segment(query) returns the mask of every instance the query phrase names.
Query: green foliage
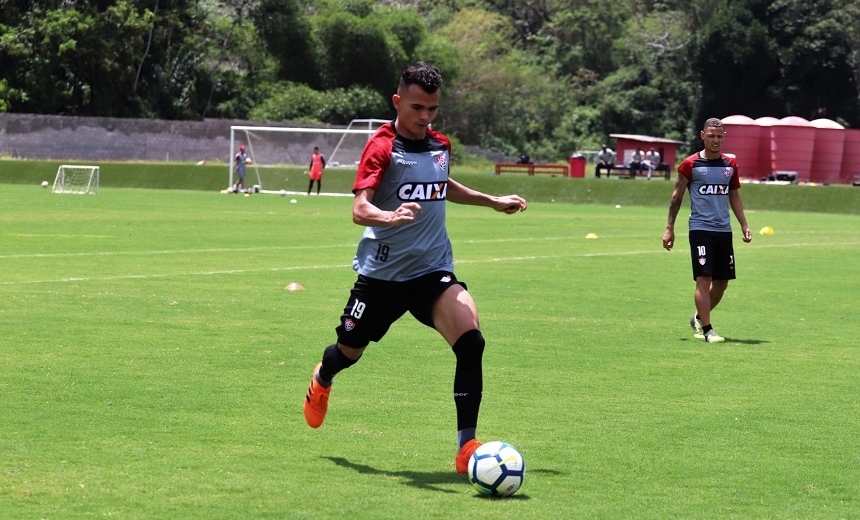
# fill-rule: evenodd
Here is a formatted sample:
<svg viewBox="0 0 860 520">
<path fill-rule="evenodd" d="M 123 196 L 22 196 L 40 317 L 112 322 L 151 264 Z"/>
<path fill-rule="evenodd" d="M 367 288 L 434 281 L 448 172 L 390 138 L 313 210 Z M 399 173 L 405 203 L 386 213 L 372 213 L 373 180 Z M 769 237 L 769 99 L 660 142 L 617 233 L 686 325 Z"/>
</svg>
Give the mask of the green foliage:
<svg viewBox="0 0 860 520">
<path fill-rule="evenodd" d="M 250 118 L 255 120 L 319 122 L 317 118 L 324 105 L 324 94 L 304 84 L 286 83 L 269 85 L 266 97 L 249 112 Z"/>
<path fill-rule="evenodd" d="M 254 118 L 341 123 L 353 116 L 391 116 L 390 97 L 405 64 L 420 60 L 438 65 L 445 77 L 442 114 L 436 124 L 468 145 L 478 145 L 516 156 L 524 150 L 540 160 L 561 160 L 577 149 L 593 149 L 611 133 L 638 133 L 689 140 L 704 117 L 729 115 L 826 117 L 860 128 L 860 24 L 845 22 L 860 18 L 860 4 L 853 1 L 749 0 L 715 3 L 703 0 L 647 2 L 598 0 L 564 1 L 415 0 L 407 2 L 377 2 L 370 0 L 212 0 L 67 2 L 4 2 L 0 14 L 0 111 L 175 119 Z"/>
<path fill-rule="evenodd" d="M 389 102 L 375 91 L 368 88 L 354 87 L 347 89 L 334 89 L 323 91 L 314 90 L 307 85 L 291 83 L 272 84 L 267 96 L 263 99 L 249 112 L 249 116 L 254 120 L 289 121 L 317 123 L 347 124 L 351 119 L 372 117 L 383 118 L 390 114 Z"/>
<path fill-rule="evenodd" d="M 125 92 L 130 89 L 135 56 L 142 51 L 144 41 L 133 38 L 117 38 L 121 34 L 140 34 L 148 20 L 126 3 L 117 3 L 100 12 L 93 8 L 85 10 L 34 7 L 28 16 L 15 20 L 16 26 L 5 26 L 0 37 L 0 53 L 5 64 L 4 73 L 9 86 L 7 103 L 14 111 L 98 115 L 106 111 L 119 111 L 118 115 L 124 115 L 135 106 L 126 102 Z M 92 59 L 91 56 L 110 56 L 112 59 Z"/>
<path fill-rule="evenodd" d="M 430 63 L 439 68 L 443 75 L 446 86 L 442 93 L 446 92 L 448 84 L 455 83 L 462 74 L 462 69 L 461 60 L 457 48 L 445 39 L 435 35 L 430 35 L 416 48 L 414 61 L 422 61 Z"/>
<path fill-rule="evenodd" d="M 251 17 L 263 43 L 279 64 L 278 75 L 279 79 L 308 85 L 313 88 L 321 88 L 322 61 L 320 41 L 314 31 L 310 16 L 302 9 L 300 0 L 260 0 L 251 12 Z"/>
<path fill-rule="evenodd" d="M 617 67 L 616 58 L 613 54 L 614 42 L 625 34 L 625 27 L 630 24 L 631 6 L 625 3 L 608 0 L 589 0 L 582 2 L 578 2 L 566 9 L 558 9 L 553 13 L 543 29 L 530 38 L 547 69 L 562 77 L 569 75 L 582 75 L 584 69 L 600 77 L 607 75 Z"/>
<path fill-rule="evenodd" d="M 316 29 L 322 44 L 325 64 L 324 83 L 327 88 L 347 88 L 351 86 L 363 86 L 378 91 L 382 96 L 385 92 L 390 95 L 396 87 L 396 80 L 402 67 L 406 63 L 408 56 L 399 41 L 377 17 L 363 17 L 344 11 L 326 12 L 316 20 Z"/>
<path fill-rule="evenodd" d="M 845 24 L 846 16 L 860 14 L 854 2 L 843 6 L 840 1 L 802 2 L 788 0 L 772 3 L 725 4 L 719 6 L 698 37 L 696 58 L 704 94 L 699 120 L 710 114 L 744 114 L 752 117 L 798 115 L 812 119 L 823 117 L 856 121 L 860 113 L 860 92 L 857 80 L 860 75 L 860 54 L 857 50 L 860 39 L 860 33 L 855 24 Z M 732 74 L 716 70 L 728 62 L 733 63 Z M 725 38 L 726 31 L 732 31 L 735 37 Z"/>
<path fill-rule="evenodd" d="M 416 61 L 416 50 L 428 37 L 427 24 L 415 11 L 403 7 L 381 6 L 372 14 L 387 32 L 393 36 L 409 62 Z"/>
</svg>

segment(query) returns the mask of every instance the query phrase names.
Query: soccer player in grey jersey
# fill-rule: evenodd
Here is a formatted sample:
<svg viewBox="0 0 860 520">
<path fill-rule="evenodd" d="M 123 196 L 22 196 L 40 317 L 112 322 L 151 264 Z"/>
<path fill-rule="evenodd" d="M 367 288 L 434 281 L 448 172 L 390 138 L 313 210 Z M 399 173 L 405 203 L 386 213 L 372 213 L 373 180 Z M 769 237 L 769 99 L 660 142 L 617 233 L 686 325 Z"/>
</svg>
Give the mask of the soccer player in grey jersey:
<svg viewBox="0 0 860 520">
<path fill-rule="evenodd" d="M 704 149 L 686 158 L 679 167 L 679 173 L 670 203 L 667 227 L 663 237 L 663 247 L 671 251 L 675 241 L 674 225 L 686 190 L 690 192 L 691 212 L 689 223 L 689 238 L 694 280 L 696 285 L 694 298 L 697 312 L 689 321 L 696 338 L 712 343 L 726 341 L 713 330 L 710 313 L 721 301 L 730 280 L 735 279 L 735 261 L 732 243 L 732 231 L 729 211 L 730 207 L 741 227 L 744 242 L 751 242 L 752 235 L 746 219 L 739 191 L 740 186 L 737 161 L 721 153 L 721 148 L 726 134 L 721 119 L 711 118 L 705 122 L 700 135 L 704 143 Z"/>
<path fill-rule="evenodd" d="M 456 362 L 453 389 L 457 420 L 458 447 L 455 463 L 457 473 L 466 473 L 469 458 L 479 445 L 475 434 L 483 386 L 482 359 L 485 342 L 480 330 L 476 306 L 465 284 L 454 276 L 452 250 L 445 225 L 445 201 L 489 207 L 508 214 L 525 211 L 527 202 L 517 195 L 493 196 L 470 189 L 449 177 L 451 144 L 447 137 L 429 127 L 439 110 L 442 78 L 438 68 L 422 63 L 405 67 L 392 101 L 397 113 L 395 121 L 382 126 L 369 140 L 362 155 L 354 184 L 353 221 L 365 227 L 353 263 L 358 275 L 337 327 L 337 342 L 324 349 L 321 362 L 315 368 L 304 404 L 305 419 L 312 428 L 320 427 L 325 417 L 333 379 L 336 374 L 356 363 L 369 343 L 380 341 L 392 324 L 408 311 L 420 322 L 437 330 L 454 351 Z"/>
</svg>

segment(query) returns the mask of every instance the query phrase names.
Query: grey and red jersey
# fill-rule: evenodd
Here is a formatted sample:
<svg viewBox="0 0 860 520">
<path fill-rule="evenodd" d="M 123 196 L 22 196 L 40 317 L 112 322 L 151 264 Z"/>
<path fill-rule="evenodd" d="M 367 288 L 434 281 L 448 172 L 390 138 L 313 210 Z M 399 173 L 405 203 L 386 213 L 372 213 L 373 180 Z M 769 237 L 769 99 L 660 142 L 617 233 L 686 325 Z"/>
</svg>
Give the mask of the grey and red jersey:
<svg viewBox="0 0 860 520">
<path fill-rule="evenodd" d="M 734 159 L 723 154 L 717 159 L 708 159 L 701 157 L 699 152 L 684 159 L 678 169 L 679 173 L 687 179 L 691 202 L 691 213 L 689 221 L 689 230 L 694 231 L 704 231 L 731 232 L 730 206 L 728 197 L 730 190 L 740 189 L 737 163 Z"/>
<path fill-rule="evenodd" d="M 446 136 L 429 128 L 423 140 L 410 140 L 396 133 L 393 121 L 379 128 L 370 138 L 363 151 L 352 192 L 367 188 L 375 190 L 371 203 L 382 210 L 393 211 L 406 201 L 420 204 L 422 211 L 413 221 L 399 226 L 368 226 L 361 237 L 352 266 L 359 274 L 377 279 L 391 281 L 407 281 L 434 271 L 453 271 L 453 252 L 446 228 L 446 205 L 450 152 L 450 142 Z"/>
</svg>

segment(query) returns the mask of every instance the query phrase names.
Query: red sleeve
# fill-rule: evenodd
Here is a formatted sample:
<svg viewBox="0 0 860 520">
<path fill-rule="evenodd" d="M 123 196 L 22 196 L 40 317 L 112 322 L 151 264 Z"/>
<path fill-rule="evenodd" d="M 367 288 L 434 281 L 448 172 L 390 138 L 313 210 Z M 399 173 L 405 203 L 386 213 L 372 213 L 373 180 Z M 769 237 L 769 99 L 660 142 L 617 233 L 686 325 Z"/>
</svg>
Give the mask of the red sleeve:
<svg viewBox="0 0 860 520">
<path fill-rule="evenodd" d="M 367 188 L 378 189 L 384 174 L 391 162 L 392 150 L 392 143 L 395 136 L 390 124 L 381 126 L 367 143 L 361 157 L 357 171 L 356 178 L 353 188 L 353 192 Z"/>
<path fill-rule="evenodd" d="M 688 181 L 692 180 L 692 167 L 696 156 L 694 155 L 683 160 L 678 169 L 679 174 L 683 175 Z"/>
<path fill-rule="evenodd" d="M 729 186 L 731 190 L 738 189 L 741 187 L 739 179 L 739 169 L 736 160 L 732 158 L 729 158 L 730 164 L 732 167 L 734 172 L 730 180 Z"/>
</svg>

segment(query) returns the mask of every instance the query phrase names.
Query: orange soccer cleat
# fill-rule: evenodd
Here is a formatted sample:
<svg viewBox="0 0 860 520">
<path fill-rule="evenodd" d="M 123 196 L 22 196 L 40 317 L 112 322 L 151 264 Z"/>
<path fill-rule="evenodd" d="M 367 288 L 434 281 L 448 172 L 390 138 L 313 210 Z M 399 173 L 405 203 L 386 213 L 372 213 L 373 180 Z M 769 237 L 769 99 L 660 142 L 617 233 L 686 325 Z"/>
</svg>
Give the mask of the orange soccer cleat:
<svg viewBox="0 0 860 520">
<path fill-rule="evenodd" d="M 458 474 L 463 474 L 467 473 L 470 459 L 475 451 L 482 443 L 474 439 L 472 439 L 465 443 L 456 455 L 455 462 L 456 470 Z"/>
<path fill-rule="evenodd" d="M 309 426 L 313 428 L 318 428 L 323 422 L 326 416 L 331 387 L 323 387 L 319 382 L 317 378 L 317 374 L 321 366 L 320 362 L 315 368 L 304 403 L 304 415 Z"/>
</svg>

